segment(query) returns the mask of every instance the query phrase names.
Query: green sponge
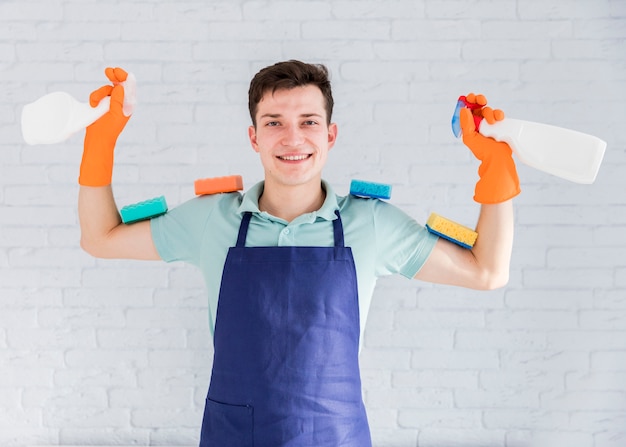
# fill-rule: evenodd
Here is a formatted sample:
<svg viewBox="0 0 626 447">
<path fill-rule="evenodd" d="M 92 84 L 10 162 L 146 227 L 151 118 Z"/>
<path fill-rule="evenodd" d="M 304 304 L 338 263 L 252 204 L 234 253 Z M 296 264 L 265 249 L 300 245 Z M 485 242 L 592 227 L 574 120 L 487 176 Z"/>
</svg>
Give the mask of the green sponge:
<svg viewBox="0 0 626 447">
<path fill-rule="evenodd" d="M 164 196 L 160 196 L 152 199 L 126 206 L 120 209 L 120 213 L 123 223 L 127 224 L 149 219 L 166 213 L 168 209 Z"/>
</svg>

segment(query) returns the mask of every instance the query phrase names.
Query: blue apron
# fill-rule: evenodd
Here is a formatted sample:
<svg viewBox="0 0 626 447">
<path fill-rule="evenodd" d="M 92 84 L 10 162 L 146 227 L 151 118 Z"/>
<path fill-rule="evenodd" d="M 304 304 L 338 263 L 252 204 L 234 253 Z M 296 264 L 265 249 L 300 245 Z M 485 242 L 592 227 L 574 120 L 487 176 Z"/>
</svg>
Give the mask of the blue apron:
<svg viewBox="0 0 626 447">
<path fill-rule="evenodd" d="M 245 213 L 241 223 L 236 246 L 229 249 L 223 272 L 214 335 L 214 362 L 201 433 L 200 447 L 371 447 L 370 433 L 362 397 L 358 357 L 360 329 L 356 274 L 351 248 L 345 247 L 341 218 L 336 210 L 337 219 L 333 221 L 335 247 L 244 247 L 252 213 Z"/>
</svg>

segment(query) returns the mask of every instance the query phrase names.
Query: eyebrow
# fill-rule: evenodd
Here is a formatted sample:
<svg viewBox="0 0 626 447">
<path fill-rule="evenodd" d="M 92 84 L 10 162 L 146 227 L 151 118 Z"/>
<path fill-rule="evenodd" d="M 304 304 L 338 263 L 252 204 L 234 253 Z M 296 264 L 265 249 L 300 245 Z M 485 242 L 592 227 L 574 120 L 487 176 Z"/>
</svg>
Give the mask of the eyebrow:
<svg viewBox="0 0 626 447">
<path fill-rule="evenodd" d="M 273 113 L 268 113 L 264 114 L 259 117 L 260 119 L 265 118 L 281 118 L 283 114 Z M 299 117 L 306 118 L 313 117 L 317 117 L 322 118 L 324 117 L 320 114 L 316 113 L 304 113 L 299 115 Z"/>
</svg>

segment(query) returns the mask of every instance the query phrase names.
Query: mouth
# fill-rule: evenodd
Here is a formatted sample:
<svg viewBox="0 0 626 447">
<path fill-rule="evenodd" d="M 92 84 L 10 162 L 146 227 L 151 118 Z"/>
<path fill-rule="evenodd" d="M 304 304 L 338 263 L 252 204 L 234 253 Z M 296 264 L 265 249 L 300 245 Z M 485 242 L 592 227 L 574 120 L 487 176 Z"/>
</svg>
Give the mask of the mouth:
<svg viewBox="0 0 626 447">
<path fill-rule="evenodd" d="M 283 161 L 294 162 L 306 160 L 313 156 L 311 155 L 313 154 L 302 154 L 298 155 L 291 155 L 277 156 L 278 159 Z"/>
</svg>

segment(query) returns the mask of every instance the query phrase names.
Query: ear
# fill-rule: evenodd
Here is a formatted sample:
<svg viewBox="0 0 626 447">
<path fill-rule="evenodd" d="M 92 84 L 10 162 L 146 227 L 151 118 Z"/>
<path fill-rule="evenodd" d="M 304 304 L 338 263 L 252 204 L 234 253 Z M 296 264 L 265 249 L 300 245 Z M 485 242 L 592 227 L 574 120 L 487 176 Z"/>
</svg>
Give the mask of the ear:
<svg viewBox="0 0 626 447">
<path fill-rule="evenodd" d="M 330 123 L 328 127 L 328 148 L 329 150 L 333 147 L 335 143 L 337 138 L 338 132 L 337 124 L 335 123 Z"/>
<path fill-rule="evenodd" d="M 255 126 L 251 125 L 248 129 L 248 136 L 252 147 L 254 151 L 258 153 L 259 149 L 257 141 L 256 132 Z"/>
</svg>

